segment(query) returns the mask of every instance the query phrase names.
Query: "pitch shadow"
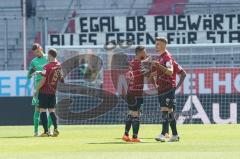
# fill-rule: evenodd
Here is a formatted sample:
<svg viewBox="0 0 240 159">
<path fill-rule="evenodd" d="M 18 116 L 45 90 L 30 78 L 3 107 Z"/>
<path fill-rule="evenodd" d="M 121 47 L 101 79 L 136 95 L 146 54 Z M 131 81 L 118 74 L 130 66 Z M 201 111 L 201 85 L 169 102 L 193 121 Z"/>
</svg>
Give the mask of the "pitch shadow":
<svg viewBox="0 0 240 159">
<path fill-rule="evenodd" d="M 115 141 L 113 142 L 106 142 L 92 143 L 86 143 L 89 144 L 94 144 L 92 145 L 97 144 L 95 145 L 100 144 L 98 145 L 104 144 L 102 145 L 107 144 L 147 144 L 152 143 L 150 144 L 155 143 L 159 143 L 155 141 L 156 142 L 152 141 L 154 142 L 143 142 L 145 141 L 138 143 L 129 142 L 119 141 Z"/>
<path fill-rule="evenodd" d="M 0 137 L 0 138 L 5 139 L 3 138 L 9 139 L 13 139 L 26 138 L 34 138 L 34 136 L 7 136 L 3 137 Z"/>
<path fill-rule="evenodd" d="M 153 138 L 139 138 L 144 140 L 145 139 L 151 139 L 155 141 L 155 139 Z M 115 138 L 113 139 L 121 140 L 121 138 Z"/>
</svg>

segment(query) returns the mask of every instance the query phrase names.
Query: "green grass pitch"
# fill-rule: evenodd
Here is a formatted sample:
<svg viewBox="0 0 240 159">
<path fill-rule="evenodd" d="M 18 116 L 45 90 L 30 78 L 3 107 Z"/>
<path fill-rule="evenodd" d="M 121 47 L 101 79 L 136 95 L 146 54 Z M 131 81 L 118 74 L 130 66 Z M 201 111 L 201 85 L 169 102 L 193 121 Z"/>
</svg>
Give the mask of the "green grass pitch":
<svg viewBox="0 0 240 159">
<path fill-rule="evenodd" d="M 124 125 L 80 125 L 78 126 L 60 126 L 60 134 L 58 138 L 50 137 L 41 138 L 39 137 L 32 137 L 32 126 L 14 126 L 10 127 L 2 126 L 0 128 L 0 159 L 10 159 L 14 158 L 25 159 L 74 159 L 121 159 L 132 159 L 136 158 L 141 159 L 168 159 L 181 159 L 185 158 L 198 159 L 240 159 L 240 125 L 180 125 L 178 126 L 181 137 L 180 142 L 172 143 L 162 143 L 154 141 L 154 137 L 159 134 L 161 127 L 160 125 L 142 125 L 140 131 L 139 137 L 145 142 L 141 143 L 126 143 L 121 140 L 124 128 Z"/>
</svg>

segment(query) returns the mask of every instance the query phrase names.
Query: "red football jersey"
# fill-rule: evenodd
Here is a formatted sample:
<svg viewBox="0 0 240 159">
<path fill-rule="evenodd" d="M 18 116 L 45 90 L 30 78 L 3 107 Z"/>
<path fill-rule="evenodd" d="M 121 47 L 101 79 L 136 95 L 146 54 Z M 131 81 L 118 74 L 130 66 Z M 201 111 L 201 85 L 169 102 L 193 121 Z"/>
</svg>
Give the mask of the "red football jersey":
<svg viewBox="0 0 240 159">
<path fill-rule="evenodd" d="M 176 74 L 178 74 L 183 70 L 181 66 L 173 59 L 172 55 L 168 52 L 164 52 L 158 57 L 157 61 L 162 65 L 166 67 L 170 67 L 173 66 L 173 74 L 170 76 L 169 76 L 164 73 L 159 69 L 157 69 L 157 82 L 156 82 L 158 86 L 158 91 L 159 93 L 163 93 L 171 89 L 176 87 Z"/>
<path fill-rule="evenodd" d="M 44 84 L 40 89 L 39 91 L 40 93 L 51 94 L 55 94 L 57 87 L 57 85 L 58 81 L 63 80 L 63 75 L 61 67 L 61 65 L 58 61 L 56 62 L 52 62 L 44 66 L 44 70 L 42 75 L 45 76 L 46 80 Z"/>
<path fill-rule="evenodd" d="M 144 76 L 142 72 L 141 71 L 142 67 L 141 60 L 135 59 L 133 59 L 129 64 L 129 70 L 128 75 L 129 80 L 128 91 L 130 93 L 134 93 L 136 95 L 142 95 L 143 91 L 144 83 Z"/>
</svg>

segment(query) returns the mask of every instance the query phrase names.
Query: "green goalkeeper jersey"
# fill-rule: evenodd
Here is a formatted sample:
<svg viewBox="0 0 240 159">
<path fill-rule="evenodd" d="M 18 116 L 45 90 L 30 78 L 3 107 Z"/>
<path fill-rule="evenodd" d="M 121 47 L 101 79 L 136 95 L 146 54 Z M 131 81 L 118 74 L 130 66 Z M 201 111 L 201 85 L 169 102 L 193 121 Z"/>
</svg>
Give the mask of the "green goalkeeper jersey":
<svg viewBox="0 0 240 159">
<path fill-rule="evenodd" d="M 43 67 L 48 63 L 47 55 L 45 54 L 44 53 L 42 57 L 36 57 L 32 60 L 30 65 L 29 68 L 28 74 L 27 76 L 29 79 L 32 78 L 35 71 L 43 71 Z M 36 74 L 34 77 L 34 89 L 35 91 L 40 82 L 42 78 L 43 77 L 39 74 Z M 33 98 L 32 103 L 32 105 L 38 105 L 38 99 Z M 33 70 L 32 72 L 33 68 L 35 68 L 34 72 Z"/>
</svg>

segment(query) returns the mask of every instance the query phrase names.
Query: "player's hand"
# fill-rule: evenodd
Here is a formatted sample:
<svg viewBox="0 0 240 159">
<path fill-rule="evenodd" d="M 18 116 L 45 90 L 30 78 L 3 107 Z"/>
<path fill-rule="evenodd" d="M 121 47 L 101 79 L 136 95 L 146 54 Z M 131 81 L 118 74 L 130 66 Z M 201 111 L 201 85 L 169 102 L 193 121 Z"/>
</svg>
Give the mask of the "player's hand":
<svg viewBox="0 0 240 159">
<path fill-rule="evenodd" d="M 145 76 L 149 76 L 150 74 L 150 70 L 146 68 L 142 68 L 144 69 L 141 69 L 141 73 Z"/>
<path fill-rule="evenodd" d="M 153 71 L 155 72 L 151 72 L 150 75 L 151 78 L 157 77 L 157 71 Z"/>
<path fill-rule="evenodd" d="M 146 58 L 146 59 L 141 61 L 141 65 L 142 69 L 141 67 L 141 73 L 145 76 L 149 76 L 150 75 L 150 71 L 152 67 L 152 59 L 151 61 L 150 57 Z"/>
<path fill-rule="evenodd" d="M 152 61 L 152 64 L 157 67 L 161 64 L 157 61 Z"/>
<path fill-rule="evenodd" d="M 43 71 L 37 71 L 34 73 L 39 74 L 43 73 L 41 72 Z"/>
<path fill-rule="evenodd" d="M 32 67 L 29 72 L 30 75 L 34 73 L 37 69 L 36 67 Z"/>
<path fill-rule="evenodd" d="M 129 81 L 134 79 L 133 72 L 132 71 L 128 71 L 126 74 L 127 81 L 128 79 Z"/>
<path fill-rule="evenodd" d="M 152 60 L 151 56 L 147 56 L 144 60 L 141 60 L 142 65 L 151 65 L 152 64 Z"/>
</svg>

